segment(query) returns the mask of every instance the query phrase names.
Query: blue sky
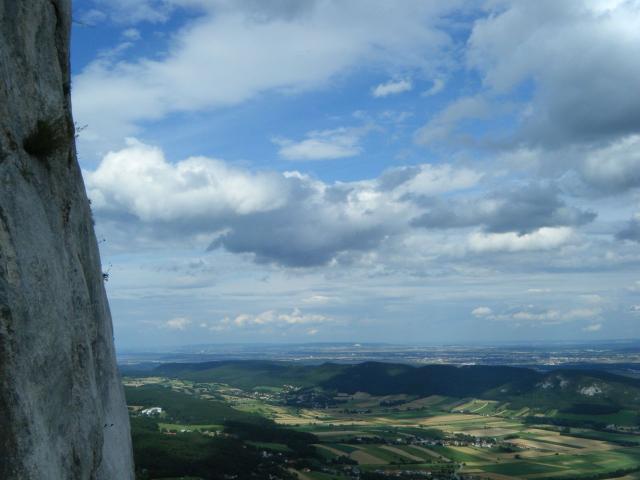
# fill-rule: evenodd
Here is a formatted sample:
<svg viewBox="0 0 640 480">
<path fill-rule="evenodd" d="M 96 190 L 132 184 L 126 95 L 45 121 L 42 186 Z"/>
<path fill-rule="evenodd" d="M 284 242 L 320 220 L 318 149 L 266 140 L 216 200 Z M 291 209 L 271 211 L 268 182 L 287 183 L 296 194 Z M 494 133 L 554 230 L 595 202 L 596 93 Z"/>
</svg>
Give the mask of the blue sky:
<svg viewBox="0 0 640 480">
<path fill-rule="evenodd" d="M 119 347 L 226 342 L 373 341 L 428 343 L 637 338 L 640 331 L 640 94 L 640 30 L 640 3 L 633 1 L 566 2 L 493 0 L 484 2 L 284 0 L 85 0 L 75 2 L 72 59 L 74 116 L 81 129 L 78 141 L 79 155 L 96 222 Z"/>
</svg>

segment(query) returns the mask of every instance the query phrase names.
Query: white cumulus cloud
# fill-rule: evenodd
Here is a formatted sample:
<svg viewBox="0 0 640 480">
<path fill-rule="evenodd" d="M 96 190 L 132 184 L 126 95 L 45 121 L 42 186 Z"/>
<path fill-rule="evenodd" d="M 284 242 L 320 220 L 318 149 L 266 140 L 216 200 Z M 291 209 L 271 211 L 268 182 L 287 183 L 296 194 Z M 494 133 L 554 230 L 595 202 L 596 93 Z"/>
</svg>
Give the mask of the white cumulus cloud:
<svg viewBox="0 0 640 480">
<path fill-rule="evenodd" d="M 363 151 L 360 145 L 361 138 L 370 130 L 366 128 L 341 128 L 319 131 L 313 131 L 308 133 L 305 139 L 298 141 L 278 137 L 273 139 L 274 143 L 279 146 L 279 155 L 287 160 L 300 161 L 326 160 L 357 156 Z"/>
<path fill-rule="evenodd" d="M 471 311 L 473 316 L 480 318 L 487 317 L 493 316 L 493 312 L 491 308 L 487 307 L 478 307 Z"/>
<path fill-rule="evenodd" d="M 202 157 L 191 157 L 174 165 L 168 162 L 159 148 L 144 144 L 134 139 L 128 139 L 125 149 L 108 153 L 95 171 L 85 171 L 85 178 L 89 195 L 96 210 L 107 211 L 125 211 L 145 221 L 173 221 L 188 218 L 210 218 L 225 215 L 231 212 L 239 216 L 278 208 L 286 201 L 287 191 L 285 181 L 281 175 L 265 173 L 254 174 L 247 171 L 231 167 L 221 161 Z"/>
<path fill-rule="evenodd" d="M 335 321 L 330 317 L 315 313 L 308 313 L 302 312 L 299 308 L 295 308 L 288 312 L 279 312 L 275 310 L 270 310 L 255 314 L 242 313 L 235 316 L 226 317 L 219 322 L 209 327 L 214 330 L 233 328 L 241 328 L 271 326 L 281 327 L 285 326 L 308 325 L 317 325 Z"/>
<path fill-rule="evenodd" d="M 548 250 L 555 249 L 569 242 L 573 236 L 573 229 L 569 227 L 544 227 L 529 233 L 523 234 L 519 234 L 515 232 L 497 233 L 489 233 L 477 232 L 470 235 L 468 242 L 469 247 L 472 251 L 483 252 L 513 252 L 543 250 Z"/>
<path fill-rule="evenodd" d="M 237 104 L 269 91 L 296 93 L 324 86 L 331 79 L 360 65 L 372 65 L 391 68 L 417 68 L 430 72 L 443 61 L 441 52 L 451 50 L 453 42 L 438 20 L 456 8 L 457 2 L 436 3 L 413 0 L 403 3 L 403 8 L 390 8 L 386 1 L 353 1 L 346 5 L 339 2 L 300 2 L 306 5 L 293 8 L 292 2 L 253 2 L 222 0 L 211 2 L 181 2 L 200 5 L 199 16 L 174 33 L 167 48 L 152 57 L 133 59 L 96 59 L 73 78 L 74 114 L 79 123 L 90 125 L 81 139 L 81 146 L 102 151 L 113 147 L 113 142 L 138 132 L 142 122 L 164 118 L 171 113 L 198 111 Z M 118 0 L 122 7 L 112 9 L 123 17 L 151 21 L 164 21 L 177 2 L 145 2 Z"/>
<path fill-rule="evenodd" d="M 185 330 L 192 322 L 188 318 L 182 317 L 178 317 L 169 320 L 165 322 L 163 326 L 171 330 Z"/>
<path fill-rule="evenodd" d="M 380 84 L 376 86 L 372 89 L 372 95 L 377 98 L 379 98 L 398 94 L 412 90 L 413 86 L 411 81 L 407 79 L 402 79 L 398 80 L 391 80 L 387 82 Z"/>
<path fill-rule="evenodd" d="M 96 215 L 117 232 L 137 230 L 156 237 L 189 239 L 192 235 L 201 235 L 211 250 L 221 247 L 234 253 L 252 253 L 258 261 L 274 262 L 292 266 L 313 266 L 326 264 L 342 253 L 372 251 L 389 238 L 402 234 L 410 228 L 410 221 L 422 208 L 410 199 L 459 191 L 472 187 L 480 180 L 481 174 L 467 168 L 456 168 L 448 164 L 434 165 L 425 164 L 387 170 L 380 177 L 361 181 L 326 183 L 295 171 L 281 173 L 273 172 L 256 172 L 232 166 L 223 161 L 201 157 L 192 157 L 173 163 L 169 162 L 158 148 L 130 139 L 125 148 L 107 154 L 95 170 L 84 172 L 88 192 Z M 128 235 L 126 241 L 129 247 L 133 239 Z"/>
<path fill-rule="evenodd" d="M 602 324 L 600 323 L 594 323 L 583 328 L 584 331 L 589 332 L 597 332 L 601 330 L 602 328 Z"/>
</svg>

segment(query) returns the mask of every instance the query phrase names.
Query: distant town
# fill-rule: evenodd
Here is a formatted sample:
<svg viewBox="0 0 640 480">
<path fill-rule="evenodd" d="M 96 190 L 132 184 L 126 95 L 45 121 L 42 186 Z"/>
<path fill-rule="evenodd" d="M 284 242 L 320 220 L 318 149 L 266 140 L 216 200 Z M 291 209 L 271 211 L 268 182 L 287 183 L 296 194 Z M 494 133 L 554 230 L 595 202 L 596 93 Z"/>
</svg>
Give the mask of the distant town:
<svg viewBox="0 0 640 480">
<path fill-rule="evenodd" d="M 118 362 L 124 369 L 132 365 L 138 367 L 145 364 L 152 366 L 162 363 L 177 362 L 245 360 L 265 360 L 295 362 L 314 364 L 326 362 L 355 363 L 366 361 L 377 361 L 416 364 L 495 365 L 526 366 L 542 370 L 565 367 L 578 368 L 588 368 L 593 367 L 614 373 L 640 377 L 640 340 L 629 340 L 593 343 L 552 343 L 505 345 L 401 345 L 370 343 L 271 344 L 201 345 L 148 350 L 123 350 L 119 352 Z"/>
</svg>

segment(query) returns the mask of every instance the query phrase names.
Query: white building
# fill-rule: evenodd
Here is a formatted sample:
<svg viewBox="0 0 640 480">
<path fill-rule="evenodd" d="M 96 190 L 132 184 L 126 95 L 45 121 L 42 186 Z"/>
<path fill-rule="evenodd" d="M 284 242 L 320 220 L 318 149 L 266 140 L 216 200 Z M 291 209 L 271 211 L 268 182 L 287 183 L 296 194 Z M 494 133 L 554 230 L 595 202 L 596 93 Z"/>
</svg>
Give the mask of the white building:
<svg viewBox="0 0 640 480">
<path fill-rule="evenodd" d="M 152 416 L 155 415 L 159 415 L 163 412 L 161 407 L 150 407 L 152 408 L 143 409 L 141 412 L 142 415 Z"/>
</svg>

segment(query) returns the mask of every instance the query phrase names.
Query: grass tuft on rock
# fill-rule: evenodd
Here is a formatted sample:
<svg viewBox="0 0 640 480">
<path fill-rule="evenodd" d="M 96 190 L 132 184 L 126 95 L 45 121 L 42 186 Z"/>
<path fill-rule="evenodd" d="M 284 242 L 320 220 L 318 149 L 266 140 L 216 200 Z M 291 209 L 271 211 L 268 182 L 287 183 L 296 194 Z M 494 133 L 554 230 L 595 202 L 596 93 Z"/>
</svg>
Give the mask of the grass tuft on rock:
<svg viewBox="0 0 640 480">
<path fill-rule="evenodd" d="M 50 120 L 39 120 L 34 129 L 23 141 L 23 148 L 29 154 L 41 160 L 44 160 L 51 155 L 63 147 L 66 139 L 64 133 L 63 123 L 58 121 Z"/>
</svg>

